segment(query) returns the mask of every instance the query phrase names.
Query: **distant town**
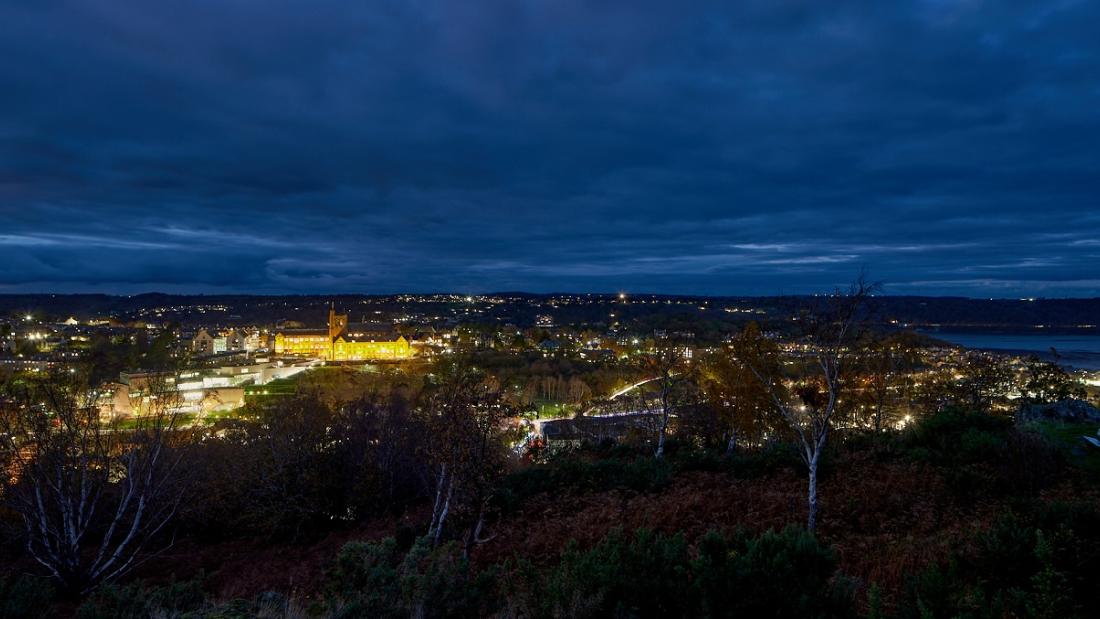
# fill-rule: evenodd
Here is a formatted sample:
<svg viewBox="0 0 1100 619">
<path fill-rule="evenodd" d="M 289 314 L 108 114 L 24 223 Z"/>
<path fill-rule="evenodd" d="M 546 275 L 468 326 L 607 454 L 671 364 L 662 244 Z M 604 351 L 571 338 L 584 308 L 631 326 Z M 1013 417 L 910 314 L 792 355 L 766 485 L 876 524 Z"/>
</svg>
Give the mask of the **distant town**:
<svg viewBox="0 0 1100 619">
<path fill-rule="evenodd" d="M 728 349 L 739 330 L 752 321 L 767 326 L 766 334 L 790 348 L 798 340 L 784 341 L 803 299 L 790 297 L 732 299 L 619 294 L 563 295 L 399 295 L 379 297 L 211 297 L 40 295 L 0 297 L 0 368 L 38 373 L 79 367 L 96 360 L 109 373 L 101 390 L 100 405 L 104 415 L 138 415 L 152 379 L 167 378 L 179 394 L 178 410 L 198 416 L 230 412 L 244 405 L 249 397 L 268 395 L 267 385 L 322 366 L 371 367 L 405 362 L 424 364 L 442 356 L 490 351 L 516 355 L 532 355 L 606 368 L 659 347 L 672 346 L 685 360 L 700 359 Z M 943 328 L 978 332 L 1022 332 L 1096 334 L 1100 303 L 1094 300 L 988 300 L 879 297 L 875 319 L 885 331 L 904 335 L 907 379 L 916 385 L 982 354 L 1004 359 L 1010 367 L 1023 368 L 1030 355 L 968 351 L 934 337 Z M 579 411 L 588 400 L 609 396 L 622 385 L 608 385 L 602 394 L 597 384 L 574 384 L 571 397 L 544 397 L 553 407 Z M 1072 368 L 1086 385 L 1100 385 L 1100 370 Z M 1034 311 L 1060 319 L 1052 324 L 1035 324 Z M 135 351 L 154 349 L 160 357 L 134 356 Z M 169 377 L 162 374 L 169 360 L 174 369 Z M 1019 397 L 1019 392 L 1006 388 L 1005 397 Z"/>
</svg>

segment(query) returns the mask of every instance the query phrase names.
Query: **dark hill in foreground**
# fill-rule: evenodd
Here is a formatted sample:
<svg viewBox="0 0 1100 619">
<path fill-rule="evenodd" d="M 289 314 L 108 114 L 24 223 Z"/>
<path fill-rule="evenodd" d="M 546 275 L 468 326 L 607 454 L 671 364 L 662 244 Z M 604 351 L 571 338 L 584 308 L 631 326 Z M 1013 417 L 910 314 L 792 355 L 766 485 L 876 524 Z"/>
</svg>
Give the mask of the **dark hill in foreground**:
<svg viewBox="0 0 1100 619">
<path fill-rule="evenodd" d="M 108 587 L 83 604 L 81 617 L 136 616 L 125 609 L 152 608 L 200 617 L 254 616 L 280 606 L 342 617 L 405 616 L 427 609 L 426 616 L 757 616 L 765 607 L 778 616 L 858 616 L 895 617 L 985 616 L 1058 617 L 1087 616 L 1100 567 L 1100 454 L 1084 449 L 1075 435 L 1089 428 L 1047 425 L 1020 430 L 997 417 L 948 410 L 900 433 L 850 436 L 830 452 L 824 469 L 822 514 L 817 540 L 796 528 L 805 516 L 803 476 L 796 456 L 784 446 L 729 457 L 675 448 L 666 462 L 654 462 L 647 449 L 616 447 L 579 450 L 511 474 L 500 487 L 484 537 L 466 562 L 456 543 L 429 550 L 416 543 L 431 507 L 416 504 L 399 516 L 382 517 L 312 538 L 294 541 L 185 539 L 141 569 L 127 585 Z"/>
</svg>

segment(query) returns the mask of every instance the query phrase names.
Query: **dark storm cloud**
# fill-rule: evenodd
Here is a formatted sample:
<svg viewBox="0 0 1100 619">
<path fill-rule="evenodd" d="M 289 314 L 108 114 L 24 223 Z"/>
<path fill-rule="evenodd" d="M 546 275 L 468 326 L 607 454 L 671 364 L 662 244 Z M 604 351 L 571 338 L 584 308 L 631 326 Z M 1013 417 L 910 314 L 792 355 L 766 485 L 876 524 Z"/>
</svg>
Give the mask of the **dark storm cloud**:
<svg viewBox="0 0 1100 619">
<path fill-rule="evenodd" d="M 987 295 L 1094 295 L 1100 293 L 1100 63 L 1100 5 L 1086 2 L 816 2 L 796 0 L 698 3 L 636 2 L 332 2 L 248 1 L 8 1 L 0 8 L 0 290 L 345 291 L 534 289 L 739 293 L 799 292 L 832 287 L 866 267 L 893 292 Z"/>
</svg>

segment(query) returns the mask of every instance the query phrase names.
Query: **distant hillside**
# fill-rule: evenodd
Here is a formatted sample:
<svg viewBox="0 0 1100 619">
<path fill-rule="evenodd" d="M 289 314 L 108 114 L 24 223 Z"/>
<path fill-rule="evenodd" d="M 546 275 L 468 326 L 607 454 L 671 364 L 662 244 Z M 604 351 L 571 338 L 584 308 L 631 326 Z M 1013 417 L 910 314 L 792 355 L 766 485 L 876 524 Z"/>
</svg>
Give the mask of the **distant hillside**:
<svg viewBox="0 0 1100 619">
<path fill-rule="evenodd" d="M 437 295 L 309 295 L 263 296 L 241 295 L 174 295 L 151 293 L 131 296 L 91 294 L 65 295 L 0 295 L 0 316 L 18 316 L 29 312 L 50 319 L 111 315 L 123 319 L 147 318 L 157 308 L 168 309 L 158 318 L 183 322 L 267 323 L 283 319 L 317 322 L 330 302 L 356 317 L 361 312 L 413 312 L 460 303 L 459 296 L 448 298 Z M 559 322 L 605 320 L 608 306 L 619 308 L 622 318 L 642 318 L 646 316 L 665 315 L 742 322 L 763 314 L 745 313 L 732 315 L 714 311 L 729 307 L 760 310 L 773 318 L 788 315 L 809 302 L 812 298 L 795 296 L 761 297 L 722 297 L 639 295 L 624 306 L 615 295 L 540 295 L 521 293 L 503 293 L 495 296 L 507 300 L 488 307 L 481 317 L 489 321 L 527 325 L 538 313 L 553 313 Z M 875 308 L 883 323 L 988 329 L 1034 327 L 1096 330 L 1100 322 L 1100 297 L 1088 299 L 976 299 L 956 297 L 877 296 Z M 586 299 L 585 304 L 548 304 L 564 297 Z"/>
</svg>

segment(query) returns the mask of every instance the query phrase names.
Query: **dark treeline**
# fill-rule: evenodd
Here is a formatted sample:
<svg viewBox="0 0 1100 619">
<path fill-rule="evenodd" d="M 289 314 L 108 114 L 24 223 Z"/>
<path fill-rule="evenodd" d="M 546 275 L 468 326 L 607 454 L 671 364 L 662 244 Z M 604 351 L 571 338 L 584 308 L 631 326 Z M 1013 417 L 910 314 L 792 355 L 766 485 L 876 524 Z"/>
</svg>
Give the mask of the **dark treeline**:
<svg viewBox="0 0 1100 619">
<path fill-rule="evenodd" d="M 21 295 L 0 295 L 0 315 L 20 316 L 29 311 L 54 320 L 63 320 L 70 316 L 84 317 L 112 315 L 122 320 L 138 319 L 154 308 L 169 308 L 165 318 L 187 324 L 269 324 L 282 319 L 320 325 L 330 302 L 347 309 L 355 320 L 357 306 L 392 313 L 415 311 L 431 312 L 454 305 L 463 306 L 465 301 L 404 300 L 394 296 L 338 295 L 319 296 L 195 295 L 173 295 L 152 293 L 132 296 L 31 294 Z M 488 321 L 504 320 L 525 327 L 532 325 L 536 316 L 550 312 L 560 324 L 584 322 L 597 323 L 607 320 L 607 305 L 617 307 L 622 320 L 638 320 L 645 327 L 677 329 L 678 325 L 693 324 L 697 331 L 704 322 L 704 329 L 723 331 L 723 324 L 744 324 L 746 315 L 722 315 L 723 306 L 761 310 L 773 318 L 787 317 L 805 305 L 810 296 L 754 297 L 637 295 L 647 303 L 620 303 L 616 294 L 588 295 L 593 304 L 545 306 L 554 295 L 505 293 L 510 301 L 483 308 Z M 875 302 L 884 321 L 926 325 L 1020 328 L 1037 325 L 1072 328 L 1088 325 L 1096 333 L 1096 316 L 1100 314 L 1100 299 L 978 299 L 958 297 L 923 297 L 878 295 Z M 199 312 L 187 309 L 194 306 L 224 306 L 224 310 Z M 706 303 L 711 313 L 698 311 L 697 305 Z M 684 303 L 668 305 L 668 300 Z"/>
</svg>

